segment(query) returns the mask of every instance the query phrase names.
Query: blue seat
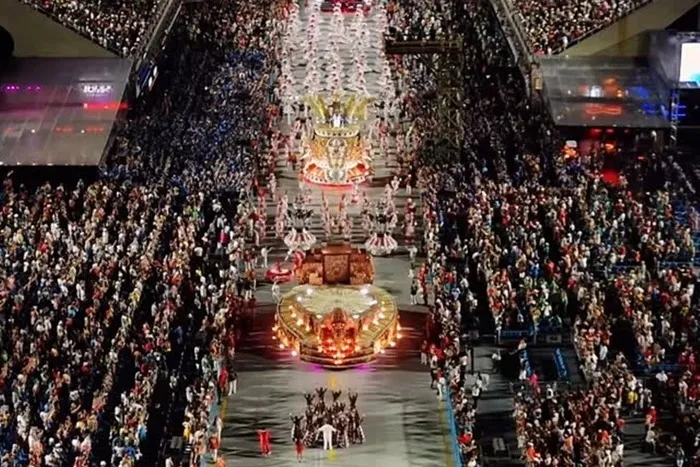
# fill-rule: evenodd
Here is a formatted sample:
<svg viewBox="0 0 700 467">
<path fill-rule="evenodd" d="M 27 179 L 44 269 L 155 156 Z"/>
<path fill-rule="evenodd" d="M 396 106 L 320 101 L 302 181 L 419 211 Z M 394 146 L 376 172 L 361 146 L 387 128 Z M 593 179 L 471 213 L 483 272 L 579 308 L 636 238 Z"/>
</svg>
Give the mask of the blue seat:
<svg viewBox="0 0 700 467">
<path fill-rule="evenodd" d="M 558 375 L 559 380 L 565 381 L 569 381 L 569 373 L 567 365 L 561 348 L 556 348 L 554 351 L 553 356 Z"/>
</svg>

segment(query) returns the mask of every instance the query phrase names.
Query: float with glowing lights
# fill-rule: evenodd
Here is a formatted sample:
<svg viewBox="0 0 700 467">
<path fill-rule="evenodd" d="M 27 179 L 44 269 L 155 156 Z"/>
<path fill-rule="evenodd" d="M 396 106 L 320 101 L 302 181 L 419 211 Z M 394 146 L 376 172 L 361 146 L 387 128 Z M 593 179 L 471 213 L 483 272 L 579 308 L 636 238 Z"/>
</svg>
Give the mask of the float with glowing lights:
<svg viewBox="0 0 700 467">
<path fill-rule="evenodd" d="M 401 337 L 398 311 L 393 298 L 386 290 L 370 285 L 353 286 L 349 285 L 321 286 L 299 285 L 283 296 L 279 304 L 273 331 L 281 349 L 289 349 L 293 356 L 297 356 L 302 360 L 334 368 L 348 368 L 372 361 L 388 347 L 393 347 Z"/>
<path fill-rule="evenodd" d="M 308 149 L 301 157 L 303 178 L 310 183 L 327 186 L 348 186 L 364 182 L 369 174 L 371 163 L 362 135 L 362 130 L 367 117 L 367 109 L 370 99 L 351 95 L 344 100 L 337 94 L 332 97 L 332 102 L 328 106 L 321 95 L 306 96 L 305 100 L 313 112 L 314 133 Z"/>
</svg>

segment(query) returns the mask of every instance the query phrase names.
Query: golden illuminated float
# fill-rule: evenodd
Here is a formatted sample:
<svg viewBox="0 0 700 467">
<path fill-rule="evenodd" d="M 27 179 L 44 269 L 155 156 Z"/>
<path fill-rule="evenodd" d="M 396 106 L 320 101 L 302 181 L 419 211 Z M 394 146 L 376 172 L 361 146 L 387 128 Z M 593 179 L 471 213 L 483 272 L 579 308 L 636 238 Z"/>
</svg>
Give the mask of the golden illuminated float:
<svg viewBox="0 0 700 467">
<path fill-rule="evenodd" d="M 305 181 L 316 184 L 335 186 L 346 186 L 363 182 L 368 175 L 371 165 L 369 155 L 362 137 L 362 128 L 367 118 L 367 109 L 370 99 L 352 95 L 343 101 L 337 94 L 332 97 L 332 103 L 327 105 L 322 95 L 306 96 L 305 101 L 312 110 L 314 123 L 314 133 L 307 150 L 302 156 L 302 171 Z"/>
<path fill-rule="evenodd" d="M 302 283 L 283 296 L 278 306 L 274 331 L 281 348 L 288 348 L 303 360 L 335 368 L 347 368 L 371 361 L 387 347 L 393 347 L 401 337 L 398 312 L 393 297 L 386 291 L 361 280 L 372 281 L 374 276 L 371 257 L 365 252 L 342 244 L 312 251 L 299 269 L 307 268 L 305 273 L 298 277 Z M 311 280 L 312 276 L 323 280 Z"/>
<path fill-rule="evenodd" d="M 303 261 L 295 271 L 296 277 L 300 284 L 321 285 L 347 284 L 352 285 L 361 285 L 373 283 L 375 275 L 372 257 L 363 249 L 353 248 L 346 244 L 330 245 L 313 249 L 306 254 Z"/>
</svg>

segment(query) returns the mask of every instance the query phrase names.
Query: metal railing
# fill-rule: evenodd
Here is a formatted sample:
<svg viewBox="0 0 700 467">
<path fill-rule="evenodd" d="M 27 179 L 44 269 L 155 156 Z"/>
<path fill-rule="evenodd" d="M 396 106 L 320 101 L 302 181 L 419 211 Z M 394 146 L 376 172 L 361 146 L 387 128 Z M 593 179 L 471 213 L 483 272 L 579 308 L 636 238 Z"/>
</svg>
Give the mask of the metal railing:
<svg viewBox="0 0 700 467">
<path fill-rule="evenodd" d="M 510 46 L 517 63 L 524 62 L 530 64 L 536 59 L 532 54 L 524 33 L 522 30 L 523 18 L 519 11 L 507 0 L 491 0 L 492 5 L 497 16 L 500 20 L 504 34 Z"/>
<path fill-rule="evenodd" d="M 136 57 L 134 69 L 138 71 L 144 60 L 146 60 L 153 50 L 156 45 L 160 42 L 164 32 L 171 27 L 182 5 L 182 0 L 165 0 L 163 5 L 159 10 L 156 16 L 157 20 L 149 30 L 145 36 L 146 40 L 140 49 Z"/>
</svg>

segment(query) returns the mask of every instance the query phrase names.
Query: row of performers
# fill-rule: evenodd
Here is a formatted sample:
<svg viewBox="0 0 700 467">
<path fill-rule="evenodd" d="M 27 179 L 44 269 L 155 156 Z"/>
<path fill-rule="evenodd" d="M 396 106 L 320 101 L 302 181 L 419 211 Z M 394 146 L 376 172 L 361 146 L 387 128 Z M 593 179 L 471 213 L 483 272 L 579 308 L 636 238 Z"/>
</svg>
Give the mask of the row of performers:
<svg viewBox="0 0 700 467">
<path fill-rule="evenodd" d="M 399 246 L 392 234 L 399 222 L 394 201 L 395 190 L 387 183 L 384 198 L 374 206 L 363 191 L 361 206 L 361 219 L 363 231 L 373 232 L 364 246 L 374 255 L 386 255 L 394 251 Z M 277 208 L 276 233 L 290 249 L 307 251 L 317 242 L 316 237 L 308 231 L 313 210 L 307 207 L 310 202 L 308 191 L 306 195 L 300 193 L 296 198 L 291 209 L 286 206 L 288 202 L 286 195 L 279 198 Z M 327 197 L 322 192 L 322 226 L 327 239 L 334 234 L 342 235 L 349 242 L 352 238 L 352 218 L 348 213 L 346 196 L 342 195 L 338 208 L 338 216 L 332 216 Z M 416 221 L 415 216 L 416 207 L 412 199 L 408 198 L 405 209 L 404 230 L 406 244 L 412 244 L 415 238 Z M 354 192 L 350 202 L 354 204 L 360 202 L 358 192 Z M 285 224 L 291 224 L 291 230 L 284 236 Z"/>
<path fill-rule="evenodd" d="M 359 444 L 364 443 L 365 439 L 364 433 L 361 425 L 364 417 L 360 415 L 356 405 L 358 394 L 349 392 L 348 396 L 349 406 L 339 400 L 343 391 L 331 391 L 332 402 L 328 406 L 325 399 L 327 388 L 320 387 L 315 389 L 315 394 L 305 393 L 306 407 L 304 415 L 300 416 L 291 415 L 292 424 L 291 433 L 292 440 L 297 444 L 301 443 L 307 447 L 315 447 L 323 443 L 324 449 L 331 449 L 335 447 L 346 448 L 353 444 Z"/>
</svg>

